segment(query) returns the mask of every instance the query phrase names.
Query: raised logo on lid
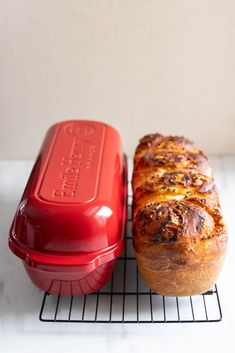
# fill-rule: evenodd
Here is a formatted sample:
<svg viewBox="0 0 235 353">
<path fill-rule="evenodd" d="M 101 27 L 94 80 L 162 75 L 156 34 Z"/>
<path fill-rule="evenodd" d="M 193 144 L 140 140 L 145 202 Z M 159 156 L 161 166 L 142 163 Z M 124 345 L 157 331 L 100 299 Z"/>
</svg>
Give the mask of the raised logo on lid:
<svg viewBox="0 0 235 353">
<path fill-rule="evenodd" d="M 64 131 L 68 134 L 75 136 L 87 136 L 92 135 L 95 131 L 95 130 L 94 126 L 87 124 L 69 123 L 71 124 L 67 124 L 64 128 Z"/>
<path fill-rule="evenodd" d="M 57 133 L 48 162 L 41 186 L 39 192 L 39 197 L 49 202 L 62 203 L 85 203 L 94 200 L 97 194 L 97 190 L 99 178 L 102 157 L 105 131 L 105 126 L 101 124 L 83 122 L 79 122 L 65 123 L 61 124 Z"/>
</svg>

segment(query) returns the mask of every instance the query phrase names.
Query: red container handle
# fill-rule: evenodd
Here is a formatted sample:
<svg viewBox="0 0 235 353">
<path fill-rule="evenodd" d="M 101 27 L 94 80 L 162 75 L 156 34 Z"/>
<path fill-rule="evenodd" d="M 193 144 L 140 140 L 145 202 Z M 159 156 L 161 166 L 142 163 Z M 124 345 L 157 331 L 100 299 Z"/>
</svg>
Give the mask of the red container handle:
<svg viewBox="0 0 235 353">
<path fill-rule="evenodd" d="M 38 252 L 34 250 L 27 249 L 21 244 L 13 237 L 9 239 L 9 246 L 14 253 L 23 260 L 27 262 L 31 267 L 40 267 L 40 265 L 66 266 L 83 266 L 84 270 L 89 271 L 93 270 L 102 264 L 112 260 L 119 256 L 123 248 L 124 239 L 121 239 L 118 243 L 111 247 L 107 253 L 107 250 L 93 252 L 92 254 L 77 254 L 69 255 L 59 254 L 55 255 L 55 254 L 49 252 L 45 253 Z"/>
</svg>

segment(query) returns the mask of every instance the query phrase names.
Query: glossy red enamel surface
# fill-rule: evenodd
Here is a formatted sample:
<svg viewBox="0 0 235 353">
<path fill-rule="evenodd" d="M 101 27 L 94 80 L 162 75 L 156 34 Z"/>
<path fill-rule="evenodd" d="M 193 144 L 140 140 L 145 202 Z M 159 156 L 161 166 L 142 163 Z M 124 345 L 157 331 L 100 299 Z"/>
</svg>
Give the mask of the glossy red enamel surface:
<svg viewBox="0 0 235 353">
<path fill-rule="evenodd" d="M 102 124 L 68 123 L 58 129 L 52 151 L 50 154 L 50 162 L 47 167 L 39 190 L 39 197 L 45 201 L 57 203 L 67 203 L 81 204 L 94 200 L 97 196 L 99 178 L 101 171 L 101 165 L 105 139 L 105 135 L 107 128 Z"/>
<path fill-rule="evenodd" d="M 70 291 L 61 289 L 61 294 L 69 294 L 73 287 L 73 294 L 85 294 L 83 287 L 88 288 L 83 279 L 93 278 L 91 287 L 88 292 L 97 290 L 106 282 L 112 270 L 114 261 L 123 249 L 126 212 L 126 161 L 122 151 L 120 137 L 116 130 L 110 126 L 96 121 L 75 120 L 62 122 L 51 127 L 46 136 L 28 182 L 10 231 L 9 244 L 12 251 L 23 260 L 28 273 L 35 284 L 46 291 L 56 292 L 57 285 L 52 285 L 52 281 L 68 283 L 60 288 L 68 288 L 72 277 L 74 282 L 83 280 L 83 284 L 75 285 L 71 282 Z M 96 288 L 93 281 L 97 283 Z"/>
</svg>

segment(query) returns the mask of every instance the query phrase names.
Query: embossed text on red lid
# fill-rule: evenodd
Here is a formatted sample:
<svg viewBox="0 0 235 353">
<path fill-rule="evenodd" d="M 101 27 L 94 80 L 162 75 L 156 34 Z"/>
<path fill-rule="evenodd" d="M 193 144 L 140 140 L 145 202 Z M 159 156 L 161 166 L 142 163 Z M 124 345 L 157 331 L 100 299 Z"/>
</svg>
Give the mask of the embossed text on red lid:
<svg viewBox="0 0 235 353">
<path fill-rule="evenodd" d="M 84 203 L 94 200 L 97 194 L 97 190 L 99 179 L 105 133 L 105 125 L 87 121 L 72 121 L 61 124 L 57 134 L 51 154 L 49 157 L 46 169 L 39 192 L 39 197 L 49 202 L 62 203 Z"/>
</svg>

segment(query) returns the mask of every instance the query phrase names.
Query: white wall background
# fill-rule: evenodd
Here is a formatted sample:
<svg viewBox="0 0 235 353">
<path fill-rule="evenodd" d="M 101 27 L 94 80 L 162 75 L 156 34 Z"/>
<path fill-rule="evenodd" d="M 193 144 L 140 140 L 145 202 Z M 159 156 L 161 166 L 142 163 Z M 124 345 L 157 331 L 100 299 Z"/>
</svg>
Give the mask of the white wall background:
<svg viewBox="0 0 235 353">
<path fill-rule="evenodd" d="M 131 156 L 140 136 L 149 132 L 156 132 L 182 134 L 196 141 L 198 146 L 210 153 L 235 153 L 235 0 L 229 0 L 85 0 L 0 0 L 0 158 L 30 158 L 35 157 L 47 128 L 56 121 L 72 118 L 86 118 L 102 120 L 115 126 L 121 133 L 125 150 Z"/>
</svg>

